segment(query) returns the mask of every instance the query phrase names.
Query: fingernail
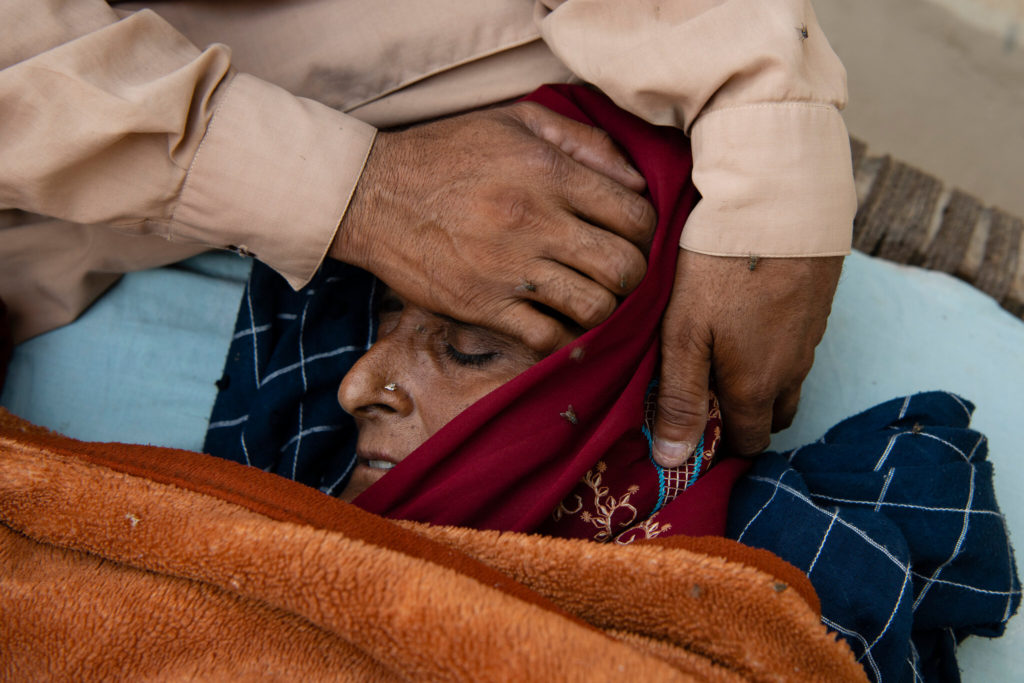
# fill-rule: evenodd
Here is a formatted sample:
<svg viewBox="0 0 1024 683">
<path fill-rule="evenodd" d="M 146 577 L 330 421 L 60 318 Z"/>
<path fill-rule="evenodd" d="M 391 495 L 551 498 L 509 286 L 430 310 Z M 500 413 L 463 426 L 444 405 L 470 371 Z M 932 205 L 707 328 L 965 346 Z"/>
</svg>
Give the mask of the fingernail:
<svg viewBox="0 0 1024 683">
<path fill-rule="evenodd" d="M 623 166 L 627 173 L 640 177 L 643 175 L 633 166 L 627 162 Z"/>
<path fill-rule="evenodd" d="M 680 442 L 657 438 L 654 442 L 654 458 L 661 466 L 666 468 L 677 467 L 683 464 L 694 451 L 695 446 L 688 442 Z"/>
</svg>

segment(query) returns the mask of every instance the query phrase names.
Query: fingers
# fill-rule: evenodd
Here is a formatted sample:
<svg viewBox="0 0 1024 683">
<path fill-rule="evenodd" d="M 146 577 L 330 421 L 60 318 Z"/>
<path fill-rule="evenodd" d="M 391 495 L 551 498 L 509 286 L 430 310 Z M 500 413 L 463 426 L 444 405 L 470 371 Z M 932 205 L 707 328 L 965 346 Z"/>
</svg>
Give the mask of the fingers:
<svg viewBox="0 0 1024 683">
<path fill-rule="evenodd" d="M 791 425 L 796 415 L 800 397 L 800 387 L 798 384 L 795 389 L 790 389 L 781 393 L 776 399 L 774 403 L 771 427 L 771 432 L 777 432 L 787 428 Z"/>
<path fill-rule="evenodd" d="M 570 229 L 572 239 L 550 239 L 546 245 L 551 260 L 575 270 L 615 294 L 623 296 L 634 290 L 646 274 L 647 263 L 643 253 L 637 247 L 616 235 L 569 217 L 574 224 Z M 577 321 L 587 327 L 594 326 L 585 324 L 574 316 Z"/>
<path fill-rule="evenodd" d="M 579 164 L 555 148 L 547 145 L 533 148 L 524 160 L 521 171 L 536 185 L 530 190 L 544 202 L 535 206 L 546 206 L 550 213 L 547 218 L 559 215 L 580 217 L 592 225 L 594 230 L 603 230 L 619 236 L 639 246 L 646 246 L 653 235 L 657 220 L 656 212 L 646 199 L 612 179 Z"/>
<path fill-rule="evenodd" d="M 647 200 L 606 177 L 580 166 L 564 176 L 563 191 L 571 209 L 577 214 L 596 226 L 600 226 L 638 245 L 647 246 L 656 228 L 657 217 L 654 208 Z"/>
<path fill-rule="evenodd" d="M 737 455 L 750 456 L 757 455 L 768 447 L 772 433 L 780 431 L 790 426 L 797 412 L 803 379 L 809 369 L 809 363 L 804 370 L 802 363 L 792 362 L 786 372 L 772 368 L 772 364 L 762 357 L 762 364 L 744 364 L 742 369 L 733 368 L 731 373 L 721 372 L 717 380 L 716 389 L 723 415 L 723 438 L 730 450 Z"/>
<path fill-rule="evenodd" d="M 618 302 L 616 298 L 609 290 L 590 279 L 571 269 L 554 262 L 550 261 L 535 269 L 535 275 L 524 278 L 522 283 L 515 287 L 515 295 L 522 299 L 538 303 L 558 312 L 587 329 L 592 328 L 604 321 L 613 313 Z"/>
<path fill-rule="evenodd" d="M 770 441 L 773 414 L 774 396 L 758 393 L 749 389 L 736 393 L 717 384 L 716 388 L 723 417 L 723 440 L 730 451 L 737 455 L 746 456 L 756 455 L 766 449 Z"/>
<path fill-rule="evenodd" d="M 677 467 L 687 460 L 698 444 L 706 424 L 708 413 L 708 385 L 711 367 L 712 340 L 709 329 L 697 325 L 683 312 L 677 310 L 679 303 L 672 301 L 662 328 L 662 363 L 657 402 L 657 409 L 654 430 L 654 460 L 663 467 Z"/>
<path fill-rule="evenodd" d="M 646 245 L 653 234 L 656 223 L 656 214 L 650 203 L 640 195 L 646 185 L 642 177 L 627 161 L 604 131 L 571 120 L 532 103 L 521 103 L 512 109 L 532 133 L 554 146 L 560 154 L 543 154 L 543 147 L 537 150 L 541 173 L 550 179 L 548 186 L 564 199 L 577 215 L 638 245 Z"/>
<path fill-rule="evenodd" d="M 487 327 L 519 339 L 530 348 L 542 354 L 551 353 L 572 341 L 576 336 L 555 320 L 537 310 L 526 301 L 520 301 L 511 305 L 504 314 Z"/>
<path fill-rule="evenodd" d="M 513 109 L 522 122 L 536 135 L 554 145 L 576 161 L 590 169 L 608 177 L 637 193 L 643 192 L 646 186 L 646 180 L 629 162 L 604 131 L 572 120 L 534 103 L 518 103 Z"/>
<path fill-rule="evenodd" d="M 619 300 L 607 288 L 574 270 L 554 261 L 543 261 L 510 292 L 511 303 L 503 314 L 495 320 L 470 320 L 519 339 L 536 351 L 546 353 L 556 350 L 576 337 L 567 327 L 532 304 L 540 304 L 563 315 L 585 329 L 590 329 L 605 321 L 615 310 Z"/>
</svg>

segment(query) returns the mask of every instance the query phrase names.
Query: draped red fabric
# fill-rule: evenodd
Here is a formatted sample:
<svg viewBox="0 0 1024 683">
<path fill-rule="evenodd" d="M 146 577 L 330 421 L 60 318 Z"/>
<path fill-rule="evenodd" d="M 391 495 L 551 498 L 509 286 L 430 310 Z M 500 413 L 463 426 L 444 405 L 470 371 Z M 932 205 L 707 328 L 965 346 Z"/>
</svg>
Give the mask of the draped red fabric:
<svg viewBox="0 0 1024 683">
<path fill-rule="evenodd" d="M 680 232 L 698 197 L 690 177 L 692 162 L 688 139 L 677 129 L 653 126 L 618 108 L 603 94 L 582 86 L 544 86 L 526 98 L 576 120 L 606 130 L 648 181 L 648 196 L 659 214 L 646 277 L 605 322 L 472 405 L 354 501 L 368 511 L 395 518 L 487 529 L 521 531 L 622 542 L 671 534 L 722 535 L 728 499 L 733 483 L 748 468 L 745 460 L 725 459 L 704 472 L 717 444 L 721 426 L 713 399 L 699 461 L 667 471 L 653 464 L 644 427 L 652 379 L 657 377 L 660 320 L 671 294 Z M 702 475 L 688 486 L 696 471 Z"/>
</svg>

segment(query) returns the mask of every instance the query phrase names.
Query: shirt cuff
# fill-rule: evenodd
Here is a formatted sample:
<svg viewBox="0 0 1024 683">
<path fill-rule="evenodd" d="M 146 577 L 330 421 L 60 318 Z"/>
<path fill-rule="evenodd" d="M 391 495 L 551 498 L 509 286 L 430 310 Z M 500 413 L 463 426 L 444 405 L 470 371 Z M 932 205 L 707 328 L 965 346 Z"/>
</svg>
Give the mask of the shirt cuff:
<svg viewBox="0 0 1024 683">
<path fill-rule="evenodd" d="M 829 104 L 783 103 L 745 106 L 709 111 L 698 118 L 690 132 L 694 159 L 693 180 L 702 197 L 688 220 L 679 243 L 684 249 L 711 255 L 785 257 L 845 255 L 850 252 L 853 220 L 857 206 L 848 133 L 838 110 Z"/>
<path fill-rule="evenodd" d="M 172 220 L 169 238 L 178 241 L 193 241 L 253 255 L 280 273 L 296 289 L 307 283 L 321 263 L 333 239 L 360 175 L 377 130 L 371 126 L 316 102 L 294 96 L 280 88 L 246 74 L 236 74 L 220 102 L 189 169 Z"/>
</svg>

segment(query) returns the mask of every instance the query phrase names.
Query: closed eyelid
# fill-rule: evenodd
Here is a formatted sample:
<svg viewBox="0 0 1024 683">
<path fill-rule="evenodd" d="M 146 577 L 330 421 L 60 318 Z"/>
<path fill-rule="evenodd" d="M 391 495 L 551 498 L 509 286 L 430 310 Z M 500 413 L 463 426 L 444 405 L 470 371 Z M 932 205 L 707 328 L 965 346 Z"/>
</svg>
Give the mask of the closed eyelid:
<svg viewBox="0 0 1024 683">
<path fill-rule="evenodd" d="M 446 325 L 446 340 L 455 346 L 457 350 L 465 354 L 481 356 L 488 355 L 503 357 L 514 363 L 524 363 L 529 366 L 541 361 L 547 355 L 535 351 L 514 339 L 479 326 L 452 319 L 442 315 L 437 315 Z"/>
<path fill-rule="evenodd" d="M 482 328 L 473 326 L 453 325 L 447 325 L 444 334 L 445 341 L 464 354 L 481 356 L 486 355 L 498 356 L 508 354 L 513 348 L 512 344 Z"/>
</svg>

